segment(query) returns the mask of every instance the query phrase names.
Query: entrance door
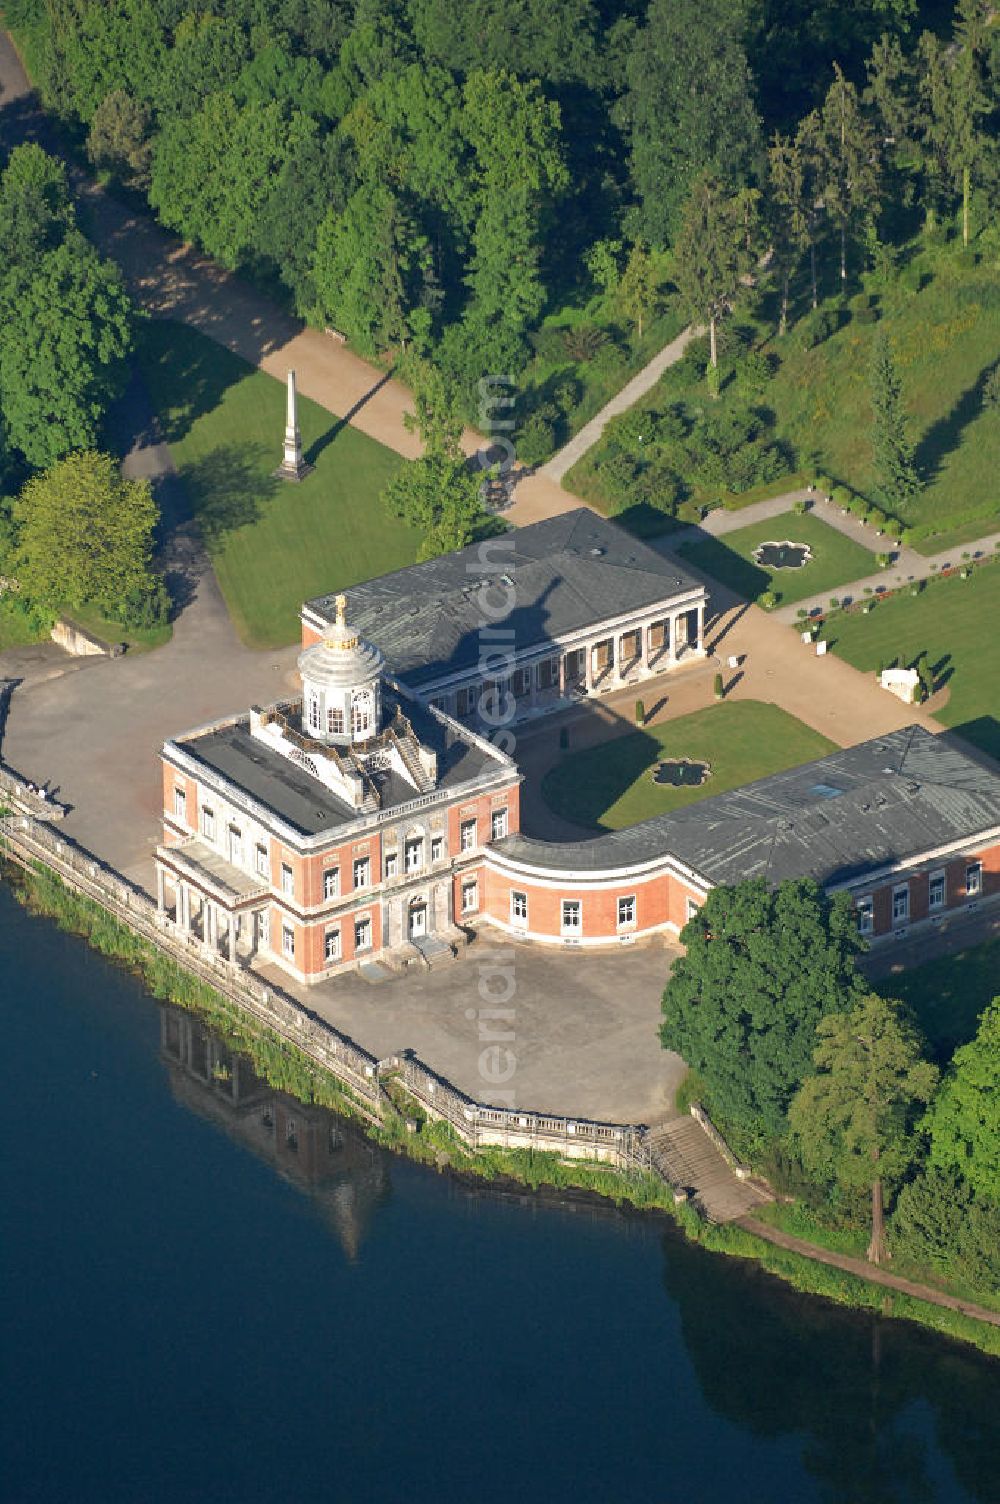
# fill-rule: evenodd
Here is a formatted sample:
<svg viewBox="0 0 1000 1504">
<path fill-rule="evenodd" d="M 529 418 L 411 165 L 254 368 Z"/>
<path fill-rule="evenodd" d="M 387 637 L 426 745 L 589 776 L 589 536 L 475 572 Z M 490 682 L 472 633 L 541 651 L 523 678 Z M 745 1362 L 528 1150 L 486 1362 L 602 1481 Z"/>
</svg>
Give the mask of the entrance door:
<svg viewBox="0 0 1000 1504">
<path fill-rule="evenodd" d="M 425 905 L 419 905 L 410 909 L 410 936 L 412 940 L 425 936 L 427 932 L 427 910 Z"/>
</svg>

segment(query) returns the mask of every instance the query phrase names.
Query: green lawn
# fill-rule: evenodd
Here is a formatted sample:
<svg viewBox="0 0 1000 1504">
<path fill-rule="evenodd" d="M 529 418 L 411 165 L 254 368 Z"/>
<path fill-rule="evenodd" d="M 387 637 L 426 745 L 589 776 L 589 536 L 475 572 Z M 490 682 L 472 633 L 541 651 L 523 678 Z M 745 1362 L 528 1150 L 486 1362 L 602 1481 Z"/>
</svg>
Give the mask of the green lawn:
<svg viewBox="0 0 1000 1504">
<path fill-rule="evenodd" d="M 103 616 L 95 608 L 72 608 L 63 613 L 65 618 L 103 641 L 111 644 L 124 643 L 130 653 L 145 652 L 165 644 L 172 637 L 172 628 L 169 623 L 152 629 L 130 628 Z"/>
<path fill-rule="evenodd" d="M 683 546 L 680 551 L 695 565 L 747 599 L 756 600 L 767 590 L 774 590 L 782 604 L 788 604 L 872 574 L 877 569 L 874 554 L 808 513 L 801 515 L 791 512 L 736 530 L 718 539 L 710 538 Z M 814 558 L 800 568 L 770 571 L 755 564 L 751 556 L 756 546 L 768 540 L 801 542 L 810 545 Z"/>
<path fill-rule="evenodd" d="M 834 744 L 776 706 L 756 701 L 730 701 L 576 752 L 569 752 L 543 777 L 542 796 L 556 814 L 575 823 L 607 830 L 620 829 L 781 770 L 815 759 L 834 749 Z M 665 756 L 709 762 L 712 772 L 704 786 L 682 788 L 654 785 L 651 774 L 654 765 Z"/>
<path fill-rule="evenodd" d="M 837 615 L 823 629 L 831 650 L 862 671 L 873 671 L 895 659 L 909 666 L 921 652 L 926 652 L 937 684 L 947 684 L 950 696 L 936 718 L 991 755 L 1000 758 L 1000 584 L 1000 563 L 978 567 L 967 581 L 956 575 L 930 584 L 918 596 L 904 594 L 881 601 L 870 615 Z"/>
<path fill-rule="evenodd" d="M 923 253 L 914 264 L 926 283 L 918 293 L 901 294 L 883 311 L 881 323 L 890 333 L 917 448 L 917 460 L 927 485 L 904 520 L 946 534 L 971 523 L 975 537 L 996 529 L 1000 495 L 1000 415 L 982 404 L 982 384 L 1000 349 L 1000 282 L 988 265 L 965 267 L 953 253 Z M 781 366 L 762 399 L 775 411 L 777 434 L 793 444 L 802 466 L 807 463 L 871 496 L 874 478 L 868 369 L 876 325 L 851 320 L 833 336 L 807 352 L 797 346 L 794 327 L 782 341 L 771 337 L 767 347 L 781 356 Z"/>
<path fill-rule="evenodd" d="M 885 996 L 901 999 L 912 1008 L 935 1056 L 940 1062 L 946 1062 L 958 1046 L 969 1041 L 976 1033 L 980 1016 L 987 1004 L 1000 995 L 1000 940 L 995 939 L 886 978 L 878 979 L 877 990 Z"/>
<path fill-rule="evenodd" d="M 340 421 L 316 403 L 300 398 L 299 417 L 306 457 L 316 465 L 313 474 L 298 485 L 274 479 L 272 473 L 280 459 L 285 415 L 285 386 L 192 330 L 173 323 L 151 322 L 143 327 L 138 359 L 191 505 L 198 518 L 227 606 L 243 641 L 262 649 L 293 643 L 298 636 L 298 613 L 301 601 L 410 564 L 416 559 L 420 535 L 387 512 L 380 500 L 380 491 L 402 460 L 391 451 Z"/>
</svg>

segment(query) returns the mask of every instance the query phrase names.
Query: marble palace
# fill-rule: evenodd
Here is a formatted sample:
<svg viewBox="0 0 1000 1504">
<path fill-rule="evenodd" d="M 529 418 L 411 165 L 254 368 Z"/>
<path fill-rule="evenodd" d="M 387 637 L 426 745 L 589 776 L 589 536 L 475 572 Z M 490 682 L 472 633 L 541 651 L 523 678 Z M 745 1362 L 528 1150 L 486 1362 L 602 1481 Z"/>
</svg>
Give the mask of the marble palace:
<svg viewBox="0 0 1000 1504">
<path fill-rule="evenodd" d="M 606 520 L 582 509 L 355 587 L 350 594 L 307 602 L 302 609 L 301 693 L 174 737 L 163 746 L 163 840 L 156 853 L 158 904 L 175 924 L 232 957 L 260 957 L 307 985 L 372 961 L 398 966 L 455 950 L 481 928 L 566 947 L 615 946 L 661 932 L 677 934 L 714 885 L 761 875 L 772 883 L 802 875 L 851 894 L 861 930 L 877 940 L 1000 896 L 1000 774 L 956 739 L 912 726 L 622 830 L 568 844 L 529 838 L 519 831 L 519 773 L 509 727 L 625 685 L 640 685 L 705 655 L 706 591 L 701 584 Z"/>
</svg>

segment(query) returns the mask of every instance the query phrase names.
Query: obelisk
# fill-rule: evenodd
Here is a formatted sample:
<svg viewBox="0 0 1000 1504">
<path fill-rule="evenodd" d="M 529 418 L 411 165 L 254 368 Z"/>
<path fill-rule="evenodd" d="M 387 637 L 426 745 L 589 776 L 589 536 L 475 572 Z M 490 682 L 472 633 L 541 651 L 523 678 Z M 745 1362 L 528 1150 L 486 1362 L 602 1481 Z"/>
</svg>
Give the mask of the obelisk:
<svg viewBox="0 0 1000 1504">
<path fill-rule="evenodd" d="M 303 460 L 301 437 L 297 419 L 297 399 L 295 375 L 294 370 L 289 370 L 287 376 L 287 393 L 286 422 L 282 463 L 274 473 L 278 478 L 299 482 L 315 468 Z"/>
</svg>

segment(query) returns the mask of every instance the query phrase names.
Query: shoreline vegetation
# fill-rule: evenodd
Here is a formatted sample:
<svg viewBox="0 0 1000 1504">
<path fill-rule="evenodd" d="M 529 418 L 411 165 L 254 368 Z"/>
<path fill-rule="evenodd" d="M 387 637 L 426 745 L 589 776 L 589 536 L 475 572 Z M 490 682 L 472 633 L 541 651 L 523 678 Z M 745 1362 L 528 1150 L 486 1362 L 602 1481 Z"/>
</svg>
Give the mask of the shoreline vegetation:
<svg viewBox="0 0 1000 1504">
<path fill-rule="evenodd" d="M 493 1148 L 470 1155 L 446 1124 L 430 1122 L 396 1082 L 387 1095 L 392 1108 L 379 1125 L 349 1089 L 298 1050 L 264 1028 L 88 898 L 73 892 L 46 868 L 25 872 L 0 856 L 0 874 L 24 909 L 85 940 L 94 950 L 137 975 L 152 996 L 196 1013 L 250 1059 L 256 1071 L 276 1088 L 354 1120 L 380 1146 L 464 1179 L 499 1181 L 548 1192 L 592 1194 L 638 1211 L 666 1213 L 686 1237 L 710 1252 L 746 1259 L 804 1294 L 818 1296 L 842 1306 L 908 1320 L 1000 1358 L 1000 1328 L 818 1261 L 829 1251 L 817 1248 L 815 1257 L 772 1243 L 739 1225 L 706 1223 L 688 1204 L 675 1204 L 669 1187 L 651 1176 L 629 1175 L 614 1169 L 564 1163 L 552 1152 Z"/>
</svg>

